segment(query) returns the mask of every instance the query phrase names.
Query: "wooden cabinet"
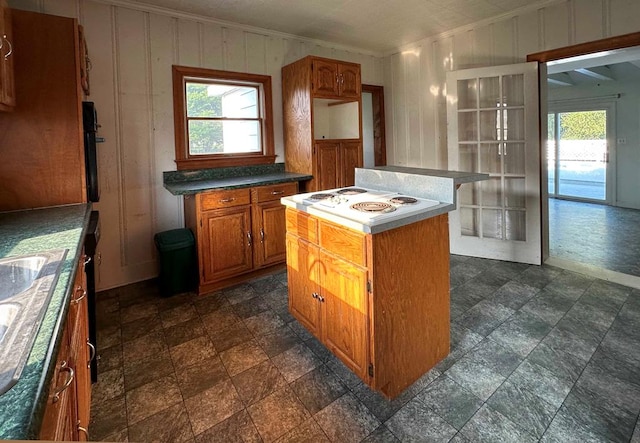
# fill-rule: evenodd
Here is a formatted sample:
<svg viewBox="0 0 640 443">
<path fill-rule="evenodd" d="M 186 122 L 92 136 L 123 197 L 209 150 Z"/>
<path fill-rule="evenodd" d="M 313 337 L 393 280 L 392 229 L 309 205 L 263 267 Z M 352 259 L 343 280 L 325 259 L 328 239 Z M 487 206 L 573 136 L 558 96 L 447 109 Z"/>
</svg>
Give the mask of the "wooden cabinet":
<svg viewBox="0 0 640 443">
<path fill-rule="evenodd" d="M 279 203 L 280 197 L 294 194 L 298 191 L 296 182 L 231 190 L 209 191 L 185 198 L 185 215 L 186 225 L 195 233 L 198 253 L 199 273 L 199 293 L 207 292 L 237 283 L 273 270 L 284 263 L 286 257 L 285 236 L 285 207 Z"/>
<path fill-rule="evenodd" d="M 288 207 L 286 211 L 289 308 L 291 314 L 349 368 L 371 387 L 391 398 L 395 397 L 447 355 L 449 350 L 449 265 L 448 218 L 445 214 L 377 234 L 365 234 Z"/>
<path fill-rule="evenodd" d="M 13 52 L 14 48 L 13 41 L 11 17 L 11 11 L 7 6 L 6 0 L 0 0 L 0 111 L 11 111 L 15 105 L 15 92 L 13 64 L 14 56 Z"/>
<path fill-rule="evenodd" d="M 40 439 L 58 441 L 89 441 L 88 430 L 90 416 L 91 386 L 90 371 L 89 366 L 91 358 L 95 357 L 94 348 L 90 345 L 88 335 L 88 314 L 86 284 L 86 277 L 83 270 L 84 262 L 80 262 L 73 286 L 73 292 L 58 354 L 54 374 L 50 384 L 48 397 L 40 434 Z"/>
<path fill-rule="evenodd" d="M 2 160 L 0 169 L 3 185 L 0 189 L 0 210 L 4 211 L 71 204 L 86 201 L 86 184 L 81 101 L 83 97 L 80 83 L 78 55 L 79 40 L 77 19 L 12 9 L 11 14 L 13 54 L 6 59 L 2 56 L 0 60 L 13 62 L 16 105 L 13 112 L 0 112 L 0 145 L 2 149 Z M 4 45 L 0 52 L 6 55 Z"/>
<path fill-rule="evenodd" d="M 315 176 L 306 185 L 305 191 L 312 191 L 353 184 L 354 168 L 363 165 L 362 142 L 362 116 L 360 66 L 361 65 L 313 56 L 309 56 L 282 68 L 285 159 L 287 170 Z"/>
<path fill-rule="evenodd" d="M 316 156 L 316 174 L 314 174 L 318 179 L 318 189 L 330 189 L 340 187 L 353 186 L 355 183 L 355 168 L 362 165 L 362 146 L 360 142 L 350 142 L 328 141 L 323 140 L 315 143 L 314 155 Z"/>
<path fill-rule="evenodd" d="M 332 98 L 339 98 L 341 99 L 352 98 L 359 99 L 361 92 L 360 69 L 360 65 L 333 60 L 318 58 L 312 58 L 312 90 L 315 97 Z"/>
</svg>

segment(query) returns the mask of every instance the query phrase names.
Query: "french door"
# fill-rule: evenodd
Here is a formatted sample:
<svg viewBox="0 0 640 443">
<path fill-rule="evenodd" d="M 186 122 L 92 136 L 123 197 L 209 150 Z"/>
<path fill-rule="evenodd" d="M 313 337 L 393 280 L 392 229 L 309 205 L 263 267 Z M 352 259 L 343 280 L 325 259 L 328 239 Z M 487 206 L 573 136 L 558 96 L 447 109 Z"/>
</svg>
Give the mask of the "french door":
<svg viewBox="0 0 640 443">
<path fill-rule="evenodd" d="M 448 164 L 451 170 L 486 173 L 491 177 L 481 182 L 463 184 L 457 192 L 457 210 L 450 214 L 451 253 L 541 265 L 540 170 L 540 150 L 538 80 L 538 63 L 528 63 L 453 71 L 447 73 Z"/>
</svg>

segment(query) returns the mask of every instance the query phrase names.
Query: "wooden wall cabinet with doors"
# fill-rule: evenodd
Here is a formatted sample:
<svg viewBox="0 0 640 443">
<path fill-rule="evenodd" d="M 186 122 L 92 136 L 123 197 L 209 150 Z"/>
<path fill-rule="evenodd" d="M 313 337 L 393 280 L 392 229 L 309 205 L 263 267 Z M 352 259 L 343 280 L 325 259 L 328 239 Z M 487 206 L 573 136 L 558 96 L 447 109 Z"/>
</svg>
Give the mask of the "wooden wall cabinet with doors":
<svg viewBox="0 0 640 443">
<path fill-rule="evenodd" d="M 88 433 L 90 414 L 91 392 L 90 363 L 95 356 L 95 347 L 89 342 L 88 323 L 88 310 L 86 286 L 86 277 L 83 269 L 87 257 L 83 256 L 79 265 L 73 285 L 72 295 L 54 372 L 50 386 L 39 439 L 57 441 L 89 441 Z"/>
<path fill-rule="evenodd" d="M 354 167 L 361 167 L 363 163 L 362 144 L 362 114 L 360 65 L 341 61 L 312 56 L 308 56 L 282 68 L 283 109 L 285 153 L 285 161 L 287 171 L 313 175 L 315 177 L 306 183 L 305 191 L 312 191 L 341 186 L 349 186 L 354 184 Z"/>
<path fill-rule="evenodd" d="M 69 18 L 13 9 L 11 15 L 13 54 L 6 60 L 3 55 L 0 60 L 12 61 L 15 75 L 15 91 L 16 105 L 12 112 L 0 112 L 0 145 L 2 149 L 2 161 L 0 165 L 0 176 L 3 180 L 3 185 L 0 189 L 0 210 L 14 210 L 86 202 L 86 184 L 82 108 L 81 103 L 83 96 L 80 79 L 80 38 L 77 20 Z"/>
<path fill-rule="evenodd" d="M 449 353 L 449 280 L 448 215 L 442 215 L 376 234 L 365 234 L 291 208 L 286 208 L 289 309 L 292 315 L 363 381 L 389 398 L 395 397 L 435 365 Z"/>
<path fill-rule="evenodd" d="M 15 88 L 13 62 L 14 56 L 13 52 L 14 48 L 13 41 L 11 15 L 11 11 L 7 6 L 6 0 L 0 0 L 0 111 L 12 111 L 15 105 Z"/>
<path fill-rule="evenodd" d="M 208 191 L 185 197 L 185 225 L 195 233 L 198 253 L 199 275 L 198 293 L 205 293 L 241 282 L 253 277 L 267 273 L 282 267 L 286 257 L 285 242 L 285 208 L 280 202 L 281 197 L 297 193 L 297 181 L 279 184 L 238 189 Z"/>
</svg>

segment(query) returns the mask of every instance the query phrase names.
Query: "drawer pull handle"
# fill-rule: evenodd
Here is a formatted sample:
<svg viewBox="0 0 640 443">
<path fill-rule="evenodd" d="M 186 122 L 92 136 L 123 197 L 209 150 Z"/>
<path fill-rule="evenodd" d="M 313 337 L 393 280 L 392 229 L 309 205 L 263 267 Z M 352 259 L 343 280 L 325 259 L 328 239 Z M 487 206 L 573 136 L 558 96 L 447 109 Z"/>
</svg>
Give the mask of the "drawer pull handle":
<svg viewBox="0 0 640 443">
<path fill-rule="evenodd" d="M 251 246 L 252 244 L 252 237 L 251 232 L 247 232 L 248 244 L 248 246 Z"/>
<path fill-rule="evenodd" d="M 77 424 L 77 428 L 78 432 L 80 432 L 84 433 L 86 437 L 86 441 L 90 441 L 88 430 L 80 425 L 82 423 L 78 420 Z"/>
<path fill-rule="evenodd" d="M 312 293 L 312 298 L 317 299 L 319 296 L 319 294 L 315 292 Z"/>
<path fill-rule="evenodd" d="M 264 235 L 264 230 L 265 229 L 261 228 L 260 233 L 260 242 L 263 243 L 264 243 L 265 233 Z"/>
<path fill-rule="evenodd" d="M 235 198 L 231 197 L 232 198 L 227 198 L 219 200 L 219 203 L 229 203 L 235 201 Z"/>
<path fill-rule="evenodd" d="M 84 255 L 83 258 L 83 266 L 85 266 L 91 262 L 92 258 L 91 256 Z"/>
<path fill-rule="evenodd" d="M 87 296 L 87 292 L 80 286 L 78 286 L 75 291 L 76 295 L 78 295 L 78 293 L 82 293 L 81 294 L 79 297 L 72 299 L 72 303 L 74 304 L 78 304 L 83 299 Z"/>
<path fill-rule="evenodd" d="M 320 295 L 318 295 L 318 298 L 320 302 L 324 302 L 325 300 L 325 298 Z"/>
<path fill-rule="evenodd" d="M 70 386 L 74 379 L 75 373 L 73 369 L 69 367 L 67 361 L 63 361 L 60 366 L 60 371 L 68 372 L 68 376 L 67 379 L 63 385 L 55 390 L 52 398 L 52 402 L 55 403 L 60 400 L 60 394 L 66 390 Z"/>
<path fill-rule="evenodd" d="M 96 349 L 94 345 L 93 345 L 88 338 L 86 343 L 90 350 L 90 355 L 89 359 L 87 363 L 87 367 L 90 367 L 91 363 L 94 359 L 96 356 Z"/>
<path fill-rule="evenodd" d="M 281 191 L 273 191 L 272 190 L 271 195 L 279 195 L 284 194 L 284 191 L 280 190 Z"/>
</svg>

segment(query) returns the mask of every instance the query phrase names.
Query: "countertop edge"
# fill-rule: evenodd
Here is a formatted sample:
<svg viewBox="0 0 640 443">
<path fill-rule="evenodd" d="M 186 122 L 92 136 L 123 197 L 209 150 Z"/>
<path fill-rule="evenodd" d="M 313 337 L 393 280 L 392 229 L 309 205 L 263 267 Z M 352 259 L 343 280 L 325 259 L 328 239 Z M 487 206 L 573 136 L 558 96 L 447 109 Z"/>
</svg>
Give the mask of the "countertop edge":
<svg viewBox="0 0 640 443">
<path fill-rule="evenodd" d="M 177 182 L 164 182 L 163 185 L 172 195 L 190 195 L 213 190 L 222 190 L 237 189 L 283 183 L 308 180 L 313 179 L 312 175 L 285 172 L 281 174 L 268 174 L 264 175 L 233 177 L 229 178 L 200 180 Z"/>
</svg>

